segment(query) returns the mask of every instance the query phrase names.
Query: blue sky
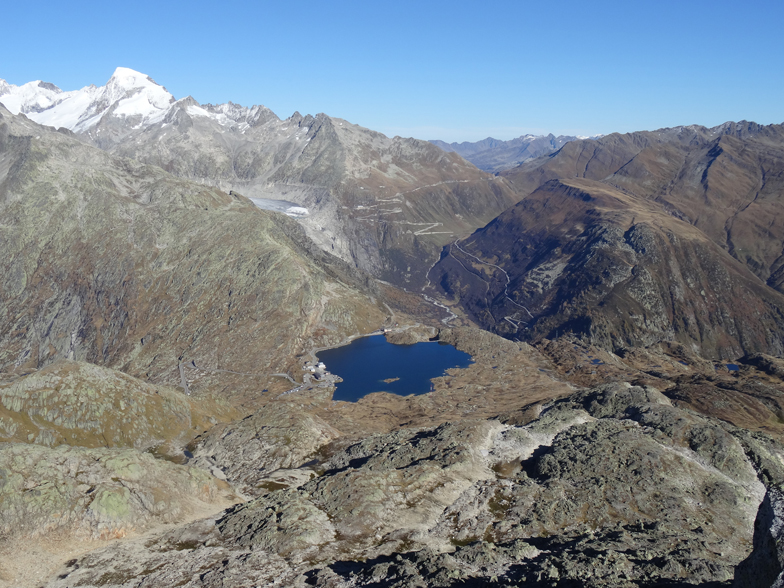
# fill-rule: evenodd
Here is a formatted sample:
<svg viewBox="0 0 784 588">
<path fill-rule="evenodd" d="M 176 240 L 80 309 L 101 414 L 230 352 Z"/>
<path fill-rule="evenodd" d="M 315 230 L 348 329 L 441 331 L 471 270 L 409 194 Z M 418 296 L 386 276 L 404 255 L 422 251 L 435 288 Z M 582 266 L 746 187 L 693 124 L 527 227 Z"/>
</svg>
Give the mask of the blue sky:
<svg viewBox="0 0 784 588">
<path fill-rule="evenodd" d="M 652 129 L 683 124 L 717 125 L 728 120 L 752 120 L 765 124 L 784 122 L 784 4 L 781 0 L 736 2 L 691 0 L 630 1 L 399 1 L 386 3 L 345 1 L 242 2 L 50 2 L 43 0 L 31 5 L 17 2 L 4 6 L 0 54 L 0 77 L 17 85 L 39 78 L 68 90 L 106 82 L 118 65 L 145 72 L 179 98 L 190 94 L 201 103 L 265 104 L 284 119 L 295 111 L 314 114 L 321 111 L 388 134 L 452 141 L 477 140 L 491 135 L 504 140 L 526 133 L 591 134 Z"/>
</svg>

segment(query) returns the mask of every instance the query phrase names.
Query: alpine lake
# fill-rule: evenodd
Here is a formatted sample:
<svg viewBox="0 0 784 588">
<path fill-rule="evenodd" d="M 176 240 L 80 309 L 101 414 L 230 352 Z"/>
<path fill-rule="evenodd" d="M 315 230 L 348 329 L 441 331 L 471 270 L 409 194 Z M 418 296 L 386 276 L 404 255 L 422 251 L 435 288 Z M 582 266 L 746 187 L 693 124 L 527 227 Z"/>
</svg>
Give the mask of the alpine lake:
<svg viewBox="0 0 784 588">
<path fill-rule="evenodd" d="M 367 394 L 383 391 L 403 396 L 424 394 L 431 390 L 431 379 L 442 376 L 449 368 L 464 368 L 474 362 L 470 355 L 450 345 L 433 341 L 406 345 L 392 344 L 381 334 L 356 339 L 347 345 L 317 352 L 318 360 L 326 365 L 328 371 L 344 380 L 336 385 L 333 400 L 355 402 Z"/>
</svg>

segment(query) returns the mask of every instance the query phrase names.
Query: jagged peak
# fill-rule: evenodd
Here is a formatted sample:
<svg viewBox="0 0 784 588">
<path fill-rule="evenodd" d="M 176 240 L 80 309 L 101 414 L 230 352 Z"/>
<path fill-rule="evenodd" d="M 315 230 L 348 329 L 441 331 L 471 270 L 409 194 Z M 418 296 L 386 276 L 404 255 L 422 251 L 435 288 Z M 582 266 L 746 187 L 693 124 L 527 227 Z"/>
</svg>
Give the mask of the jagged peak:
<svg viewBox="0 0 784 588">
<path fill-rule="evenodd" d="M 176 101 L 176 104 L 181 107 L 196 106 L 202 106 L 190 95 Z"/>
</svg>

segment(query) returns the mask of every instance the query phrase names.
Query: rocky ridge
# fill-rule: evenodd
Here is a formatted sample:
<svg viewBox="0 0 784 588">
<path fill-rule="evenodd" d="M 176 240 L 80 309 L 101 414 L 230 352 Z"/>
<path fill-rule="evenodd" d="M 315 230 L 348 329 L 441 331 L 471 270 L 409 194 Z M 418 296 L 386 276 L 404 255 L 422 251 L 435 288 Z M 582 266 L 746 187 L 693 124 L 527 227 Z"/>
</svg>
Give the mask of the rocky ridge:
<svg viewBox="0 0 784 588">
<path fill-rule="evenodd" d="M 726 582 L 751 549 L 751 526 L 766 491 L 755 470 L 756 449 L 742 444 L 734 427 L 673 407 L 668 399 L 654 390 L 615 383 L 542 405 L 539 416 L 520 426 L 477 420 L 371 436 L 308 466 L 318 475 L 269 492 L 214 519 L 130 548 L 135 554 L 131 561 L 117 557 L 117 544 L 79 559 L 49 586 L 137 585 L 140 566 L 154 571 L 144 575 L 144 582 L 176 581 L 186 586 L 240 586 L 248 578 L 274 585 L 420 585 L 447 586 L 483 582 L 489 585 L 563 585 L 567 584 L 632 586 L 689 579 L 689 583 Z M 175 560 L 168 555 L 174 548 L 183 551 Z"/>
<path fill-rule="evenodd" d="M 263 105 L 246 108 L 234 104 L 200 105 L 191 97 L 177 100 L 145 75 L 120 67 L 105 86 L 68 93 L 32 82 L 19 88 L 6 88 L 0 98 L 14 113 L 22 112 L 37 122 L 70 129 L 81 139 L 114 154 L 158 166 L 179 177 L 224 190 L 241 193 L 262 206 L 294 206 L 309 236 L 323 249 L 394 284 L 418 288 L 425 284 L 424 274 L 450 236 L 471 233 L 518 199 L 506 180 L 483 173 L 455 154 L 446 154 L 428 142 L 383 135 L 323 114 L 302 116 L 298 112 L 283 121 Z M 77 118 L 58 114 L 58 109 L 81 112 Z"/>
</svg>

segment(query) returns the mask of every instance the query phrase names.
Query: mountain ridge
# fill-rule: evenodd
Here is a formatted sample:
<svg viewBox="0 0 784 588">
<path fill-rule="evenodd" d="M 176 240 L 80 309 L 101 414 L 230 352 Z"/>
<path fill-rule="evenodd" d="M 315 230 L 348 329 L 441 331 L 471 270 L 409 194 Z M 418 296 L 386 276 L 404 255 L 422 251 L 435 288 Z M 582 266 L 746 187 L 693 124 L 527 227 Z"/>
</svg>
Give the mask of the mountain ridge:
<svg viewBox="0 0 784 588">
<path fill-rule="evenodd" d="M 505 180 L 486 174 L 456 155 L 446 154 L 428 142 L 385 135 L 324 114 L 302 116 L 298 111 L 283 121 L 263 106 L 247 108 L 233 104 L 201 106 L 191 96 L 177 101 L 145 75 L 126 73 L 117 77 L 131 79 L 134 89 L 113 106 L 85 103 L 90 95 L 108 95 L 104 88 L 92 89 L 79 99 L 82 111 L 71 126 L 81 140 L 114 154 L 156 165 L 179 177 L 245 195 L 261 206 L 283 202 L 276 209 L 298 208 L 297 216 L 311 239 L 326 251 L 382 279 L 413 290 L 425 284 L 425 273 L 450 235 L 471 233 L 517 200 L 517 196 Z M 153 85 L 164 111 L 150 105 L 148 117 L 138 105 L 139 100 Z M 34 121 L 45 116 L 46 112 L 29 114 Z"/>
<path fill-rule="evenodd" d="M 521 191 L 521 201 L 468 238 L 457 240 L 445 250 L 430 275 L 432 282 L 482 326 L 511 337 L 536 341 L 572 331 L 605 349 L 620 352 L 627 347 L 646 347 L 658 342 L 679 341 L 704 357 L 733 359 L 752 352 L 782 354 L 782 252 L 784 248 L 784 209 L 780 197 L 784 189 L 784 125 L 761 125 L 742 120 L 710 128 L 694 125 L 625 134 L 614 133 L 596 140 L 569 142 L 558 151 L 502 173 Z"/>
<path fill-rule="evenodd" d="M 716 134 L 696 126 L 567 143 L 559 150 L 496 177 L 426 142 L 387 136 L 329 116 L 294 114 L 284 121 L 262 107 L 199 104 L 190 96 L 172 102 L 150 79 L 121 71 L 109 102 L 91 104 L 73 120 L 94 125 L 85 131 L 56 130 L 0 107 L 0 450 L 0 587 L 174 585 L 207 588 L 272 585 L 359 586 L 659 585 L 770 586 L 781 572 L 784 380 L 784 339 L 783 242 L 784 142 L 780 129 L 736 122 Z M 430 393 L 405 396 L 376 392 L 351 403 L 332 400 L 336 377 L 307 370 L 318 349 L 382 330 L 396 345 L 436 339 L 471 354 L 474 363 L 433 379 Z M 297 220 L 253 205 L 264 198 L 305 210 Z M 378 279 L 379 275 L 411 289 L 408 293 Z"/>
<path fill-rule="evenodd" d="M 448 143 L 438 140 L 430 140 L 430 142 L 447 152 L 456 152 L 482 170 L 494 173 L 509 169 L 557 150 L 569 141 L 588 138 L 584 137 L 562 135 L 556 136 L 551 133 L 547 135 L 536 135 L 528 134 L 506 141 L 495 139 L 491 137 L 475 142 Z"/>
</svg>

